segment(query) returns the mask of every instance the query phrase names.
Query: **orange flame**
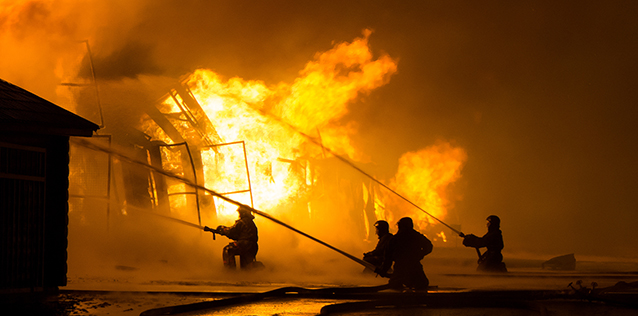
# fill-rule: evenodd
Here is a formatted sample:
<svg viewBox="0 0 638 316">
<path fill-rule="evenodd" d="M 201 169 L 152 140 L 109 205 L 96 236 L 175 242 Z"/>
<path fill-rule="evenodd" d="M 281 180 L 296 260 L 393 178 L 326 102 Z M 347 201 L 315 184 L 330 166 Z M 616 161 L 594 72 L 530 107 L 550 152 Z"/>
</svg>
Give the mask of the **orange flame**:
<svg viewBox="0 0 638 316">
<path fill-rule="evenodd" d="M 282 83 L 269 87 L 263 82 L 232 78 L 226 81 L 219 75 L 207 69 L 198 69 L 187 79 L 186 83 L 212 123 L 223 143 L 244 141 L 252 192 L 256 208 L 276 212 L 277 206 L 303 194 L 314 181 L 308 159 L 323 155 L 320 147 L 309 144 L 307 139 L 267 116 L 262 115 L 262 111 L 268 112 L 308 134 L 317 135 L 325 146 L 352 159 L 365 159 L 364 154 L 356 150 L 350 140 L 350 135 L 356 132 L 356 123 L 339 124 L 337 120 L 349 112 L 348 105 L 359 97 L 388 82 L 390 77 L 397 69 L 396 62 L 386 55 L 374 60 L 367 41 L 372 31 L 366 30 L 363 37 L 348 43 L 338 44 L 332 49 L 316 56 L 300 73 L 300 77 L 291 84 Z M 248 189 L 243 149 L 239 144 L 211 150 L 202 150 L 207 187 L 222 193 Z M 178 112 L 177 104 L 168 97 L 162 104 L 164 113 Z M 225 207 L 222 202 L 217 212 L 234 217 L 234 206 Z M 249 205 L 246 193 L 232 198 Z M 166 137 L 152 131 L 154 137 Z M 157 127 L 148 125 L 146 131 Z M 223 165 L 219 162 L 223 160 L 228 161 Z"/>
<path fill-rule="evenodd" d="M 414 203 L 433 216 L 441 220 L 446 217 L 448 208 L 452 206 L 453 201 L 448 196 L 449 185 L 461 177 L 461 170 L 467 158 L 467 154 L 463 148 L 453 146 L 447 142 L 439 141 L 438 143 L 421 150 L 404 154 L 400 159 L 398 170 L 393 183 L 398 193 Z M 397 221 L 400 217 L 409 216 L 413 218 L 415 225 L 424 231 L 434 220 L 424 212 L 402 203 L 394 202 L 392 207 L 394 208 L 392 221 Z"/>
<path fill-rule="evenodd" d="M 387 83 L 397 69 L 396 62 L 385 54 L 374 60 L 367 42 L 371 32 L 366 30 L 363 37 L 348 43 L 342 43 L 323 53 L 318 54 L 305 67 L 293 84 L 281 83 L 270 87 L 261 81 L 233 78 L 226 80 L 211 70 L 197 69 L 185 82 L 214 126 L 217 134 L 211 138 L 234 144 L 213 149 L 202 148 L 206 186 L 220 193 L 236 192 L 230 197 L 245 204 L 254 203 L 254 207 L 277 215 L 285 208 L 278 207 L 287 203 L 304 200 L 309 202 L 306 208 L 310 217 L 322 203 L 310 196 L 317 177 L 316 160 L 324 157 L 325 153 L 302 136 L 264 113 L 277 117 L 306 134 L 316 136 L 328 148 L 355 161 L 366 161 L 366 155 L 354 147 L 350 136 L 358 131 L 355 122 L 338 122 L 350 110 L 348 106 L 359 97 Z M 443 141 L 422 150 L 405 154 L 400 160 L 400 166 L 392 185 L 397 192 L 440 219 L 444 219 L 453 202 L 447 196 L 448 186 L 457 180 L 467 156 L 464 150 Z M 371 196 L 377 218 L 393 222 L 404 216 L 412 216 L 418 229 L 425 230 L 433 221 L 428 215 L 385 194 Z M 218 215 L 229 219 L 236 217 L 235 207 L 217 199 L 216 204 Z M 163 101 L 160 110 L 165 113 L 180 112 L 174 100 L 170 97 Z M 150 133 L 155 137 L 166 139 L 161 133 Z M 250 188 L 253 199 L 244 191 Z M 147 125 L 147 131 L 158 127 Z M 323 192 L 339 192 L 337 188 Z"/>
</svg>

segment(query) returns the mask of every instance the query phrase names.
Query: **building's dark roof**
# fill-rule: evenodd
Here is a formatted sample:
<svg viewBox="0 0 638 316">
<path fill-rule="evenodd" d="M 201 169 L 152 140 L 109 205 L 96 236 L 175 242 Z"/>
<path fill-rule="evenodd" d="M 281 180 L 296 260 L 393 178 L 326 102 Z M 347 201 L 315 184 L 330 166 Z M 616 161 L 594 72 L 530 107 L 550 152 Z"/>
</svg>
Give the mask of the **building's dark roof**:
<svg viewBox="0 0 638 316">
<path fill-rule="evenodd" d="M 9 131 L 18 132 L 72 136 L 91 136 L 93 132 L 100 128 L 99 126 L 40 97 L 26 90 L 0 79 L 0 131 Z"/>
</svg>

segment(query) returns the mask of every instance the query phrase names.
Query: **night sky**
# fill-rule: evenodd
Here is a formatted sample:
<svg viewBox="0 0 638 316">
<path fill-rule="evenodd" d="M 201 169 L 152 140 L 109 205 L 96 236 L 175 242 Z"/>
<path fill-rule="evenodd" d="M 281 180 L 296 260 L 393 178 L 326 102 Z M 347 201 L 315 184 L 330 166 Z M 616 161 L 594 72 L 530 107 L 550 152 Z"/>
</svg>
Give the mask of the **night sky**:
<svg viewBox="0 0 638 316">
<path fill-rule="evenodd" d="M 567 254 L 637 258 L 638 199 L 638 123 L 638 77 L 638 1 L 278 1 L 195 1 L 191 0 L 167 1 L 0 1 L 0 77 L 61 105 L 66 103 L 56 93 L 65 60 L 82 57 L 82 45 L 76 41 L 88 40 L 93 54 L 96 74 L 103 85 L 116 82 L 133 84 L 141 78 L 178 78 L 202 66 L 227 77 L 261 80 L 269 84 L 292 81 L 315 54 L 362 36 L 363 29 L 371 29 L 370 45 L 375 56 L 385 53 L 398 61 L 398 71 L 389 82 L 358 101 L 346 119 L 359 122 L 359 132 L 355 140 L 378 167 L 375 173 L 388 178 L 396 172 L 398 158 L 404 153 L 418 150 L 443 140 L 465 149 L 469 157 L 453 190 L 462 197 L 451 211 L 450 222 L 461 225 L 463 232 L 483 235 L 487 215 L 499 215 L 508 252 L 553 255 Z M 105 105 L 128 96 L 103 95 Z"/>
</svg>

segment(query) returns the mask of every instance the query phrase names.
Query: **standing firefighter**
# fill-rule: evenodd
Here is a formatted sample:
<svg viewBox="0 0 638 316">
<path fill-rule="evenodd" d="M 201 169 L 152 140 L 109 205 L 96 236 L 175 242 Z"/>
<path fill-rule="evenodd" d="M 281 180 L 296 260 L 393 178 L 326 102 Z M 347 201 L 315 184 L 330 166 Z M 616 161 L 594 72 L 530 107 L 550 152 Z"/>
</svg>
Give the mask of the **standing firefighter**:
<svg viewBox="0 0 638 316">
<path fill-rule="evenodd" d="M 254 267 L 256 262 L 256 255 L 258 251 L 258 231 L 253 219 L 255 218 L 249 208 L 241 206 L 236 210 L 239 214 L 239 219 L 235 221 L 234 225 L 230 227 L 220 225 L 214 230 L 206 226 L 203 230 L 219 234 L 227 237 L 233 241 L 223 248 L 223 262 L 225 267 L 232 269 L 236 269 L 235 255 L 239 255 L 240 259 L 240 269 L 248 269 Z"/>
<path fill-rule="evenodd" d="M 478 237 L 472 234 L 466 235 L 462 233 L 459 235 L 464 238 L 463 243 L 466 247 L 472 247 L 477 249 L 479 256 L 477 271 L 492 272 L 507 272 L 501 251 L 504 247 L 503 237 L 500 228 L 500 220 L 498 216 L 494 215 L 487 216 L 487 222 L 486 224 L 488 231 L 483 237 Z M 484 247 L 488 249 L 481 255 L 479 248 Z"/>
<path fill-rule="evenodd" d="M 389 225 L 387 221 L 383 220 L 380 220 L 374 223 L 377 237 L 378 235 L 378 242 L 375 248 L 371 251 L 367 252 L 363 254 L 363 260 L 370 263 L 378 268 L 382 265 L 384 258 L 385 252 L 388 246 L 390 240 L 393 236 L 393 234 L 389 232 Z M 365 268 L 364 272 L 373 272 L 369 268 Z"/>
<path fill-rule="evenodd" d="M 425 236 L 415 230 L 414 231 L 412 218 L 404 217 L 397 222 L 398 231 L 392 238 L 385 253 L 383 264 L 375 272 L 384 277 L 390 277 L 389 285 L 393 288 L 398 289 L 402 289 L 405 287 L 411 290 L 427 290 L 429 285 L 429 281 L 424 272 L 420 261 L 428 254 L 432 252 L 433 246 L 430 240 Z M 387 272 L 392 265 L 394 263 L 393 273 L 389 276 Z"/>
</svg>

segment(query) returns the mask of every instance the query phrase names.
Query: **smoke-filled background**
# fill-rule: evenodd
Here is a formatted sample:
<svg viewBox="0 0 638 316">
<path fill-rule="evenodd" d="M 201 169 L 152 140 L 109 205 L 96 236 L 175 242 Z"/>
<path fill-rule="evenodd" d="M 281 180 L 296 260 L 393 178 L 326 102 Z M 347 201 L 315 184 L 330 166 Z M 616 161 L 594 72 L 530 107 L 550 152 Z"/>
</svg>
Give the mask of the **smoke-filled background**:
<svg viewBox="0 0 638 316">
<path fill-rule="evenodd" d="M 255 80 L 272 87 L 297 80 L 309 62 L 340 44 L 365 38 L 375 60 L 388 57 L 397 65 L 378 85 L 347 102 L 350 110 L 337 119 L 345 126 L 357 125 L 351 141 L 378 179 L 402 182 L 401 169 L 416 154 L 436 148 L 460 151 L 459 177 L 448 186 L 445 220 L 466 233 L 484 234 L 486 216 L 495 214 L 501 217 L 507 255 L 551 256 L 569 253 L 585 256 L 635 258 L 638 241 L 633 231 L 638 227 L 636 127 L 638 26 L 635 16 L 638 5 L 632 1 L 537 2 L 397 1 L 129 1 L 0 1 L 0 77 L 104 126 L 103 132 L 122 135 L 122 126 L 139 126 L 143 110 L 136 105 L 155 102 L 179 79 L 197 69 L 208 69 L 223 77 Z M 95 95 L 74 93 L 68 82 L 93 82 L 86 48 L 90 48 L 104 119 L 102 123 Z M 337 244 L 339 231 L 327 225 L 312 232 Z M 345 243 L 338 244 L 355 253 L 375 244 Z M 155 233 L 141 229 L 142 244 L 152 243 Z M 262 221 L 265 231 L 278 229 Z M 268 250 L 268 242 L 262 239 L 261 246 Z M 212 247 L 208 238 L 201 247 Z"/>
</svg>

